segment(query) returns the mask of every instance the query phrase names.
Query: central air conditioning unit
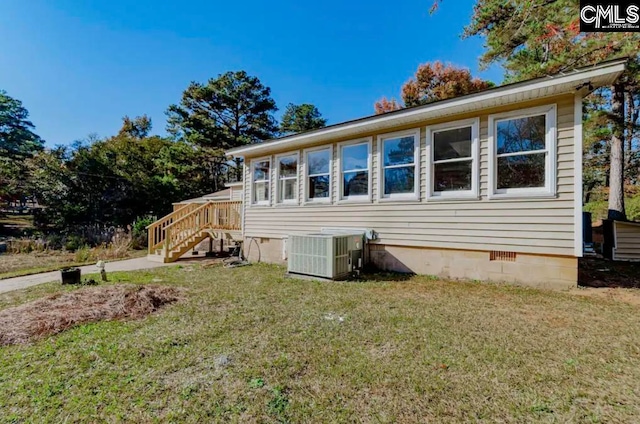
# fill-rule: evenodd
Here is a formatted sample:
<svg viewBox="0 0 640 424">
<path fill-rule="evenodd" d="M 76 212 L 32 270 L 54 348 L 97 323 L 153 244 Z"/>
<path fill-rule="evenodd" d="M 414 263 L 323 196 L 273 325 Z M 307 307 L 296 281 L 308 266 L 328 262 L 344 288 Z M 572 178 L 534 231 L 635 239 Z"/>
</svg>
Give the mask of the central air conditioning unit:
<svg viewBox="0 0 640 424">
<path fill-rule="evenodd" d="M 364 260 L 363 255 L 364 233 L 347 233 L 337 234 L 317 233 L 304 235 L 290 235 L 287 242 L 288 254 L 288 273 L 293 274 L 298 274 L 330 279 L 343 279 L 349 277 L 353 272 L 362 269 Z"/>
</svg>

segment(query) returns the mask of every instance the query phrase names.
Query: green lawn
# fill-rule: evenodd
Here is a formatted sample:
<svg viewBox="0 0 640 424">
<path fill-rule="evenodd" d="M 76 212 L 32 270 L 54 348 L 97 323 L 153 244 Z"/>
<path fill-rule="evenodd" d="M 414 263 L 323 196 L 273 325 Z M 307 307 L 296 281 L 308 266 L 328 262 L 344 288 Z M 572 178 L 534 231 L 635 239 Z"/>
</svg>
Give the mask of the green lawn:
<svg viewBox="0 0 640 424">
<path fill-rule="evenodd" d="M 27 346 L 0 347 L 0 422 L 464 422 L 636 422 L 640 421 L 640 307 L 604 299 L 498 285 L 442 281 L 426 277 L 403 278 L 386 274 L 369 281 L 327 283 L 285 279 L 282 267 L 259 265 L 230 269 L 193 265 L 109 276 L 118 282 L 166 284 L 186 287 L 185 300 L 141 321 L 91 323 Z M 1 309 L 62 290 L 74 290 L 51 284 L 0 296 Z"/>
</svg>

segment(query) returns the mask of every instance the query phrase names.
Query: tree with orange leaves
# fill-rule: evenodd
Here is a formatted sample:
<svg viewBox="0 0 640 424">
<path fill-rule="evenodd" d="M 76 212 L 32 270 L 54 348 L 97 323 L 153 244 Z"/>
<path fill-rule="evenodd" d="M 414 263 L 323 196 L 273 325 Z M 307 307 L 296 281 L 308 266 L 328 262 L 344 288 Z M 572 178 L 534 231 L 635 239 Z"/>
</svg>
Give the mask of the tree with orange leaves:
<svg viewBox="0 0 640 424">
<path fill-rule="evenodd" d="M 373 105 L 377 114 L 384 113 L 404 107 L 409 107 L 427 104 L 435 101 L 442 100 L 479 91 L 494 86 L 492 82 L 473 77 L 468 69 L 457 67 L 449 63 L 445 64 L 439 61 L 421 64 L 413 77 L 402 86 L 401 93 L 403 104 L 394 99 L 382 98 Z"/>
<path fill-rule="evenodd" d="M 400 103 L 395 99 L 390 100 L 385 97 L 383 97 L 374 103 L 375 114 L 381 114 L 401 109 L 402 107 Z"/>
</svg>

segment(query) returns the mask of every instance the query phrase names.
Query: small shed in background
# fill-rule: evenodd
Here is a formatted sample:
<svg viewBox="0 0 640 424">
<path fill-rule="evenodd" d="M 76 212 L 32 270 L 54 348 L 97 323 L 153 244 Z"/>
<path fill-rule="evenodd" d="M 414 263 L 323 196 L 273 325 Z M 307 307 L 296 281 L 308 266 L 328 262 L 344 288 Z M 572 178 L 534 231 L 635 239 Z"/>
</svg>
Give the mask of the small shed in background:
<svg viewBox="0 0 640 424">
<path fill-rule="evenodd" d="M 630 222 L 607 220 L 603 220 L 604 239 L 603 252 L 604 256 L 615 261 L 640 261 L 640 222 Z"/>
</svg>

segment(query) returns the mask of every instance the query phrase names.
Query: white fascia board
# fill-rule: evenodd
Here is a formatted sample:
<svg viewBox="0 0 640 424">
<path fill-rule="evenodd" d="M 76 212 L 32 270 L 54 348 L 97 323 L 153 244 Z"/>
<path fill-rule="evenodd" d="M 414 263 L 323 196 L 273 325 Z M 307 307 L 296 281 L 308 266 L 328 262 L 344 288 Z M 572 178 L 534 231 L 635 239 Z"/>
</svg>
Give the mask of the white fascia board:
<svg viewBox="0 0 640 424">
<path fill-rule="evenodd" d="M 589 82 L 596 89 L 599 83 L 595 78 L 603 78 L 602 84 L 614 80 L 625 70 L 626 60 L 622 60 L 578 70 L 572 71 L 561 74 L 498 87 L 477 93 L 447 100 L 439 101 L 430 105 L 374 116 L 329 127 L 264 143 L 250 145 L 231 149 L 225 153 L 229 156 L 238 157 L 263 155 L 271 151 L 283 148 L 298 148 L 304 145 L 352 135 L 356 132 L 376 131 L 385 127 L 390 127 L 441 116 L 470 112 L 488 107 L 484 102 L 494 102 L 502 98 L 519 95 L 526 101 L 525 94 L 546 88 L 546 97 L 566 93 L 580 89 L 580 84 Z"/>
</svg>

